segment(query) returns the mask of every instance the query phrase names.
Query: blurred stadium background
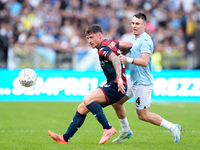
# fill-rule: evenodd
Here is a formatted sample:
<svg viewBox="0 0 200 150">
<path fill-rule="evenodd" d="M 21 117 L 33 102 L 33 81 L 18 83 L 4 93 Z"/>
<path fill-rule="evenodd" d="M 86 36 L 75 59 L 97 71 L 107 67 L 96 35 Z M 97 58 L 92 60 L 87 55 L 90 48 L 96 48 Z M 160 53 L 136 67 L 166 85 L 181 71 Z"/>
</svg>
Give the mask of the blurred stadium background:
<svg viewBox="0 0 200 150">
<path fill-rule="evenodd" d="M 57 100 L 65 101 L 66 99 L 71 100 L 81 101 L 83 96 L 103 82 L 104 80 L 99 64 L 98 57 L 95 50 L 88 45 L 84 33 L 85 29 L 89 24 L 96 23 L 102 26 L 105 38 L 108 38 L 127 41 L 132 36 L 131 25 L 131 19 L 134 13 L 141 12 L 147 14 L 148 19 L 146 28 L 146 32 L 151 35 L 154 42 L 154 49 L 152 67 L 155 80 L 155 89 L 153 95 L 153 100 L 176 101 L 196 101 L 200 100 L 200 80 L 199 76 L 200 72 L 200 30 L 199 26 L 200 20 L 200 0 L 1 0 L 0 5 L 0 73 L 1 78 L 0 85 L 0 101 L 7 100 L 45 100 Z M 18 74 L 22 68 L 31 68 L 35 69 L 38 76 L 38 80 L 35 86 L 31 88 L 18 90 L 19 86 L 17 80 Z M 74 85 L 74 88 L 70 88 L 62 84 Z M 65 92 L 71 90 L 71 92 Z"/>
<path fill-rule="evenodd" d="M 0 150 L 14 150 L 36 150 L 41 149 L 45 150 L 74 149 L 98 149 L 100 150 L 111 149 L 119 150 L 124 149 L 172 149 L 180 150 L 187 149 L 199 149 L 200 102 L 200 0 L 0 0 L 0 140 Z M 88 45 L 84 33 L 85 29 L 89 24 L 96 23 L 102 26 L 105 37 L 120 40 L 127 40 L 132 36 L 131 27 L 131 17 L 138 12 L 143 12 L 147 14 L 148 20 L 146 28 L 146 32 L 151 35 L 154 42 L 154 49 L 152 67 L 155 80 L 155 87 L 152 93 L 152 102 L 162 102 L 160 103 L 152 103 L 151 111 L 155 112 L 170 121 L 181 124 L 183 128 L 181 143 L 177 145 L 173 143 L 169 132 L 159 129 L 155 126 L 139 121 L 135 111 L 133 111 L 134 103 L 125 103 L 130 126 L 134 133 L 133 139 L 123 141 L 123 144 L 112 144 L 112 140 L 118 136 L 117 134 L 103 146 L 98 146 L 98 141 L 102 134 L 102 129 L 90 113 L 81 130 L 78 135 L 74 136 L 69 145 L 58 145 L 48 136 L 47 131 L 52 130 L 59 134 L 64 133 L 66 128 L 75 112 L 78 105 L 85 95 L 105 81 L 105 78 L 99 64 L 98 57 L 95 50 Z M 33 68 L 36 72 L 38 76 L 36 84 L 32 87 L 26 88 L 21 86 L 18 81 L 18 75 L 22 68 Z M 114 111 L 111 107 L 106 107 L 104 111 L 110 123 L 119 131 L 121 128 Z M 128 65 L 127 67 L 127 74 L 129 74 Z M 135 102 L 132 98 L 129 102 Z"/>
</svg>

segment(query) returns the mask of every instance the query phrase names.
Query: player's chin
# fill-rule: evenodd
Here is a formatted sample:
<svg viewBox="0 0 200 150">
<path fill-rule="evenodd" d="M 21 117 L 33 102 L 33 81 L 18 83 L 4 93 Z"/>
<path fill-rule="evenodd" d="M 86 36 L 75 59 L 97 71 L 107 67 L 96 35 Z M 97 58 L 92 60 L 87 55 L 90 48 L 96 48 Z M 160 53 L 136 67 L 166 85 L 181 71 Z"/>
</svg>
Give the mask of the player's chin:
<svg viewBox="0 0 200 150">
<path fill-rule="evenodd" d="M 133 31 L 134 36 L 135 35 L 138 35 L 138 32 L 137 31 Z"/>
<path fill-rule="evenodd" d="M 91 47 L 94 48 L 95 48 L 94 44 L 91 44 Z"/>
<path fill-rule="evenodd" d="M 92 48 L 95 48 L 95 46 L 92 46 Z"/>
</svg>

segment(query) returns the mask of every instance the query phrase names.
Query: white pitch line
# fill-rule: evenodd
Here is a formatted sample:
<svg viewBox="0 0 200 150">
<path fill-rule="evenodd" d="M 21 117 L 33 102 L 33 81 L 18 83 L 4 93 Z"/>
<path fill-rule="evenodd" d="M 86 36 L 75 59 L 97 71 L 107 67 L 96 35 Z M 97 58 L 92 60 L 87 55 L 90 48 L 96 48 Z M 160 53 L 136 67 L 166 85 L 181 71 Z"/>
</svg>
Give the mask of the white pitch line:
<svg viewBox="0 0 200 150">
<path fill-rule="evenodd" d="M 200 131 L 194 131 L 194 130 L 191 132 L 196 132 L 200 133 Z"/>
<path fill-rule="evenodd" d="M 11 130 L 13 131 L 9 130 L 1 130 L 0 132 L 39 132 L 36 130 Z"/>
</svg>

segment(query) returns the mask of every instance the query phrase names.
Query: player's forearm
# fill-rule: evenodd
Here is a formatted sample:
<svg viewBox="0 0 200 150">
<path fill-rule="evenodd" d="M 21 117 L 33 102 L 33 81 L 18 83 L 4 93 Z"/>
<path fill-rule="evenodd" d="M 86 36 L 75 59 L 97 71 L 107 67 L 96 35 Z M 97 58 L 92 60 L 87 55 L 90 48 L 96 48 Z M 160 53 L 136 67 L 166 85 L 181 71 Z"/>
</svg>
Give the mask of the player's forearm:
<svg viewBox="0 0 200 150">
<path fill-rule="evenodd" d="M 129 42 L 119 41 L 119 47 L 122 52 L 127 51 L 129 51 L 131 49 L 132 45 L 133 44 Z"/>
<path fill-rule="evenodd" d="M 148 63 L 149 62 L 141 58 L 138 58 L 134 59 L 133 65 L 134 64 L 140 66 L 147 67 Z"/>
<path fill-rule="evenodd" d="M 112 63 L 115 70 L 117 79 L 121 78 L 121 66 L 120 59 L 117 57 L 118 56 L 113 53 L 111 53 L 109 57 L 109 59 Z"/>
<path fill-rule="evenodd" d="M 133 64 L 140 66 L 147 67 L 148 63 L 148 60 L 141 58 L 136 58 L 134 59 L 130 57 L 127 57 L 127 62 Z"/>
<path fill-rule="evenodd" d="M 136 58 L 134 59 L 130 57 L 125 57 L 127 58 L 127 62 L 133 64 L 140 66 L 147 67 L 148 64 L 150 59 L 150 54 L 141 54 L 141 58 Z"/>
<path fill-rule="evenodd" d="M 113 62 L 113 67 L 115 68 L 116 74 L 117 79 L 121 78 L 121 65 L 120 61 L 117 57 L 113 59 L 112 64 Z"/>
</svg>

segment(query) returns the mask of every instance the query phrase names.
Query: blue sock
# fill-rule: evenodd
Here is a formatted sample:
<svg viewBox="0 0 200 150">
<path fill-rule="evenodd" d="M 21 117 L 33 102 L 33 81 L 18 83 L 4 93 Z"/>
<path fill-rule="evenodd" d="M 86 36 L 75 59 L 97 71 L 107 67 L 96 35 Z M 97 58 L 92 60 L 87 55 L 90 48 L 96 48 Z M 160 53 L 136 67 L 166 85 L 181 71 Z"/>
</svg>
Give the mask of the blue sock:
<svg viewBox="0 0 200 150">
<path fill-rule="evenodd" d="M 111 127 L 106 118 L 101 106 L 96 102 L 93 102 L 91 103 L 86 106 L 92 113 L 96 119 L 100 122 L 104 129 L 110 129 Z"/>
<path fill-rule="evenodd" d="M 63 136 L 64 139 L 67 143 L 70 139 L 75 133 L 82 125 L 86 117 L 86 115 L 82 114 L 80 114 L 77 110 L 76 113 L 68 128 L 66 132 Z"/>
</svg>

